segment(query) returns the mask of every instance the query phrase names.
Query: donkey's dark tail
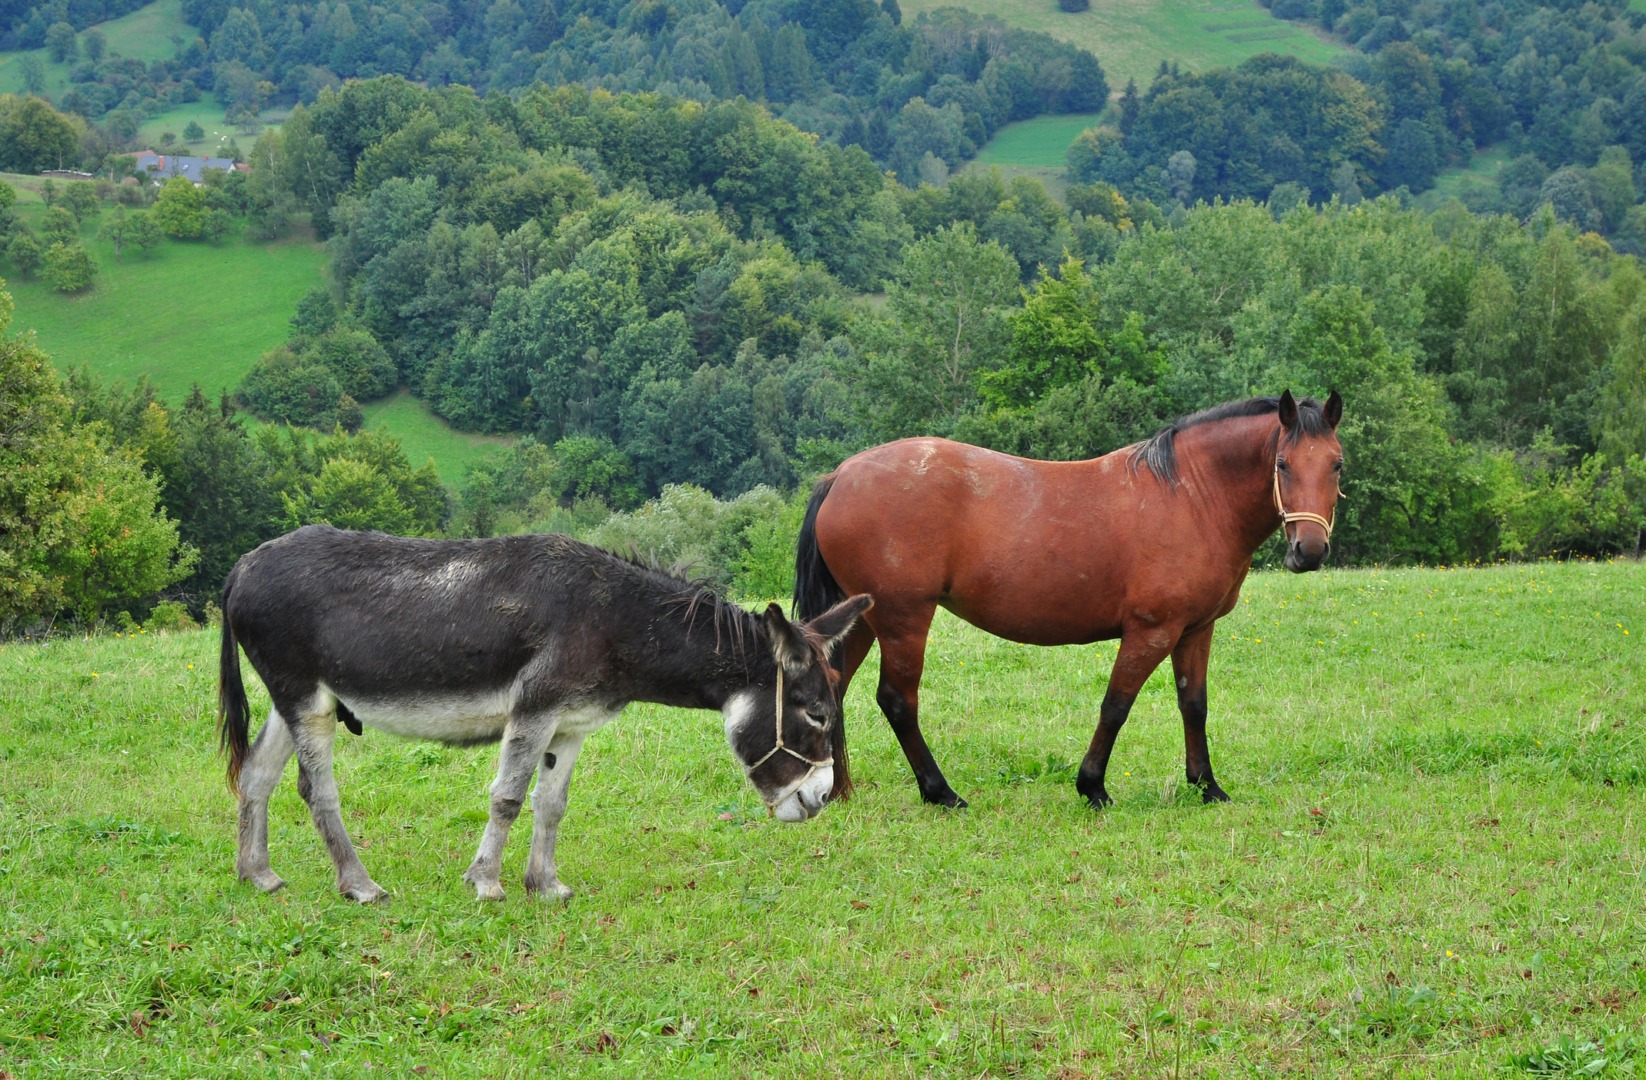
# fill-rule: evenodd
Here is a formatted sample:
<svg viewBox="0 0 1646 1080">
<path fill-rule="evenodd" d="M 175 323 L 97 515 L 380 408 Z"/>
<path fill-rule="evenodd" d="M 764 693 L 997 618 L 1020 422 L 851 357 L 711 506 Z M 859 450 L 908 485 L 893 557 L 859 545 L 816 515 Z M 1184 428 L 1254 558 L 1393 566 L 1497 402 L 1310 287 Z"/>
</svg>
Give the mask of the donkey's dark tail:
<svg viewBox="0 0 1646 1080">
<path fill-rule="evenodd" d="M 237 569 L 229 574 L 223 590 L 218 712 L 221 751 L 227 754 L 227 781 L 231 790 L 239 794 L 238 779 L 249 751 L 248 735 L 250 711 L 241 675 L 239 649 L 229 616 L 230 596 L 237 574 Z"/>
<path fill-rule="evenodd" d="M 820 479 L 814 487 L 798 537 L 792 616 L 803 623 L 816 617 L 847 597 L 823 559 L 816 537 L 816 516 L 835 483 L 835 474 L 831 473 Z M 850 775 L 843 707 L 831 735 L 834 762 L 834 783 L 830 798 L 840 800 L 848 799 L 854 787 Z M 838 642 L 831 650 L 829 661 L 837 677 L 840 672 L 839 654 L 840 646 Z"/>
</svg>

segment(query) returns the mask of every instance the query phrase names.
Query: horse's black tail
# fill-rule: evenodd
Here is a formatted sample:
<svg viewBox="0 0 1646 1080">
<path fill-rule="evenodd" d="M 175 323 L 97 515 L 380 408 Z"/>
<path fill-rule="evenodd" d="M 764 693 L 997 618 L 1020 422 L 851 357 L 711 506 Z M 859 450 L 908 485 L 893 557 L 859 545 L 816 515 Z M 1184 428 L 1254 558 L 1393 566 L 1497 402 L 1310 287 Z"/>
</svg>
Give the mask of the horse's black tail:
<svg viewBox="0 0 1646 1080">
<path fill-rule="evenodd" d="M 239 650 L 229 615 L 230 595 L 239 567 L 229 575 L 223 590 L 218 712 L 221 751 L 227 754 L 227 781 L 231 790 L 239 794 L 238 778 L 249 752 L 249 728 L 250 710 L 241 675 Z"/>
<path fill-rule="evenodd" d="M 818 481 L 810 498 L 797 543 L 792 617 L 803 622 L 817 617 L 847 597 L 823 559 L 816 537 L 816 518 L 835 481 L 835 474 L 830 473 Z M 830 798 L 842 800 L 849 797 L 853 787 L 850 775 L 843 707 L 831 735 L 834 762 L 834 784 Z M 838 676 L 841 669 L 839 658 L 840 643 L 835 643 L 828 660 Z"/>
</svg>

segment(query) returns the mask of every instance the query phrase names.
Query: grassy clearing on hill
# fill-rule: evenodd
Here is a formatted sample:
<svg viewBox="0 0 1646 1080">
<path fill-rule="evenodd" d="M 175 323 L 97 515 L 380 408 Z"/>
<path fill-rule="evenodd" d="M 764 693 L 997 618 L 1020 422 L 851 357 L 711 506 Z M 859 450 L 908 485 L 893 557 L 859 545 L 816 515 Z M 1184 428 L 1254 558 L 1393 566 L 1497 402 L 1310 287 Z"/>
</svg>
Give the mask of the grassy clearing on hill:
<svg viewBox="0 0 1646 1080">
<path fill-rule="evenodd" d="M 1443 170 L 1436 178 L 1434 187 L 1418 195 L 1413 201 L 1418 208 L 1426 210 L 1436 209 L 1452 197 L 1460 198 L 1471 189 L 1496 188 L 1498 174 L 1511 157 L 1508 147 L 1500 145 L 1482 149 L 1475 153 L 1466 167 Z"/>
<path fill-rule="evenodd" d="M 1642 648 L 1646 564 L 1552 564 L 1481 569 L 1255 574 L 1213 651 L 1211 749 L 1232 803 L 1205 809 L 1181 778 L 1181 733 L 1168 674 L 1157 675 L 1141 697 L 1111 763 L 1112 811 L 1091 813 L 1071 788 L 1115 646 L 1034 649 L 990 639 L 944 615 L 932 639 L 923 705 L 927 737 L 970 809 L 950 813 L 923 806 L 864 677 L 847 701 L 860 794 L 802 827 L 768 821 L 710 715 L 638 706 L 588 742 L 559 845 L 562 877 L 580 893 L 567 907 L 530 903 L 519 888 L 530 820 L 518 821 L 505 861 L 506 903 L 477 903 L 461 880 L 483 822 L 496 751 L 339 735 L 339 772 L 347 821 L 391 903 L 362 909 L 334 894 L 331 869 L 289 775 L 272 802 L 272 851 L 288 888 L 266 897 L 233 880 L 234 810 L 214 754 L 215 634 L 196 633 L 0 645 L 0 1068 L 21 1076 L 294 1072 L 504 1075 L 546 1065 L 560 1075 L 1481 1076 L 1563 1071 L 1632 1076 L 1646 1067 L 1646 661 Z"/>
<path fill-rule="evenodd" d="M 108 54 L 149 61 L 175 57 L 179 46 L 199 36 L 199 31 L 182 18 L 182 0 L 158 0 L 123 17 L 98 24 L 106 39 Z M 25 88 L 17 60 L 31 53 L 39 58 L 45 67 L 46 80 L 45 93 L 55 100 L 69 88 L 68 75 L 73 63 L 53 63 L 44 48 L 14 52 L 0 52 L 0 93 L 23 93 Z"/>
<path fill-rule="evenodd" d="M 412 466 L 417 467 L 432 458 L 443 483 L 455 490 L 461 486 L 471 465 L 497 450 L 505 448 L 513 443 L 513 437 L 480 435 L 459 432 L 429 410 L 426 404 L 402 388 L 389 396 L 363 406 L 366 430 L 385 430 L 397 436 Z"/>
<path fill-rule="evenodd" d="M 1323 65 L 1342 53 L 1342 47 L 1293 24 L 1273 18 L 1253 0 L 1098 0 L 1086 13 L 1062 13 L 1054 0 L 905 0 L 900 4 L 905 20 L 950 5 L 997 17 L 1012 27 L 1042 32 L 1085 48 L 1100 59 L 1113 92 L 1118 94 L 1130 77 L 1145 89 L 1163 58 L 1195 71 L 1236 64 L 1261 53 L 1273 51 Z"/>
<path fill-rule="evenodd" d="M 1066 150 L 1079 134 L 1099 122 L 1101 114 L 1089 113 L 1039 117 L 1006 125 L 984 146 L 975 159 L 982 166 L 996 165 L 1064 169 Z"/>
</svg>

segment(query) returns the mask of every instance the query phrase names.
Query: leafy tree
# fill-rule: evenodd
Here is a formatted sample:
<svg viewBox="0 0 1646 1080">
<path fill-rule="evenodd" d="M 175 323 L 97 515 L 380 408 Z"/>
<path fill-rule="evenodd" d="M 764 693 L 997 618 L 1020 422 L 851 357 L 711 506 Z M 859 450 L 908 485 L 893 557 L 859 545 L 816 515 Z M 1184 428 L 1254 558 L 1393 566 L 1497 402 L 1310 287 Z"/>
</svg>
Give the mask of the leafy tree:
<svg viewBox="0 0 1646 1080">
<path fill-rule="evenodd" d="M 1009 332 L 1005 309 L 1017 292 L 1018 266 L 1008 251 L 997 243 L 980 240 L 974 227 L 963 221 L 910 245 L 897 280 L 889 286 L 885 315 L 865 317 L 857 332 L 864 349 L 864 368 L 851 376 L 862 385 L 865 409 L 877 433 L 889 438 L 922 430 L 941 433 L 975 398 L 977 372 L 1003 353 Z"/>
<path fill-rule="evenodd" d="M 43 253 L 38 242 L 30 235 L 20 232 L 11 239 L 6 249 L 6 254 L 12 263 L 24 277 L 30 276 L 42 263 Z"/>
<path fill-rule="evenodd" d="M 176 525 L 158 507 L 158 482 L 144 472 L 137 457 L 105 448 L 96 427 L 76 427 L 70 422 L 69 407 L 47 359 L 27 339 L 0 335 L 0 627 L 8 628 L 67 609 L 88 620 L 116 604 L 147 596 L 189 574 L 195 553 L 179 544 Z M 11 312 L 10 295 L 0 291 L 0 331 L 4 330 Z"/>
<path fill-rule="evenodd" d="M 164 238 L 159 226 L 149 211 L 137 211 L 130 214 L 128 221 L 129 236 L 127 241 L 144 253 L 157 247 Z"/>
<path fill-rule="evenodd" d="M 62 206 L 52 206 L 46 212 L 41 222 L 41 241 L 46 244 L 73 244 L 79 242 L 79 222 L 71 211 Z"/>
<path fill-rule="evenodd" d="M 54 63 L 65 63 L 78 58 L 79 52 L 74 26 L 65 21 L 53 22 L 47 31 L 45 42 L 47 51 Z"/>
<path fill-rule="evenodd" d="M 184 139 L 191 142 L 197 142 L 205 138 L 205 130 L 196 120 L 190 120 L 184 128 L 183 135 Z"/>
<path fill-rule="evenodd" d="M 117 206 L 112 214 L 99 231 L 98 238 L 111 243 L 117 263 L 121 260 L 123 248 L 131 242 L 133 227 L 131 218 L 124 206 Z"/>
<path fill-rule="evenodd" d="M 68 244 L 58 242 L 50 244 L 43 256 L 43 277 L 56 289 L 63 292 L 78 292 L 90 287 L 98 272 L 97 266 L 83 246 L 78 243 Z"/>
<path fill-rule="evenodd" d="M 16 60 L 26 93 L 38 97 L 44 93 L 46 72 L 38 56 L 28 52 Z"/>
<path fill-rule="evenodd" d="M 37 97 L 18 98 L 10 95 L 0 95 L 0 171 L 34 173 L 46 169 L 63 167 L 77 161 L 80 136 L 86 130 L 83 121 L 57 112 L 51 105 Z"/>
<path fill-rule="evenodd" d="M 94 183 L 81 181 L 68 183 L 64 188 L 63 199 L 70 210 L 78 220 L 83 221 L 90 217 L 97 216 L 101 211 L 101 201 L 98 197 Z"/>
<path fill-rule="evenodd" d="M 170 178 L 161 189 L 151 212 L 154 223 L 164 234 L 181 239 L 197 239 L 204 233 L 207 214 L 207 205 L 204 193 L 185 177 Z"/>
</svg>

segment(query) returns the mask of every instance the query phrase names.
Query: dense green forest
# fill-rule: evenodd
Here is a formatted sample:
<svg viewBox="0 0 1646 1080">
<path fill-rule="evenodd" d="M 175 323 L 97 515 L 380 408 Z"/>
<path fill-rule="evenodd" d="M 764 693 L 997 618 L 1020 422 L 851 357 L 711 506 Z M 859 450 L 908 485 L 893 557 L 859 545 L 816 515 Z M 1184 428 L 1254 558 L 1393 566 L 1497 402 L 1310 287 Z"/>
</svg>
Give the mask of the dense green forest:
<svg viewBox="0 0 1646 1080">
<path fill-rule="evenodd" d="M 487 91 L 516 91 L 537 83 L 577 84 L 620 91 L 655 91 L 706 102 L 744 97 L 842 145 L 858 145 L 911 181 L 935 177 L 969 158 L 1003 123 L 1049 112 L 1089 112 L 1104 107 L 1109 89 L 1096 59 L 1080 49 L 955 9 L 904 27 L 894 0 L 828 0 L 822 4 L 795 0 L 624 2 L 610 0 L 496 0 L 492 2 L 286 2 L 237 5 L 223 0 L 185 0 L 182 14 L 200 34 L 171 60 L 145 63 L 121 57 L 100 38 L 87 50 L 74 32 L 125 8 L 59 0 L 47 5 L 0 4 L 0 48 L 46 48 L 54 58 L 76 61 L 61 106 L 124 137 L 133 136 L 143 117 L 213 91 L 232 122 L 251 121 L 267 106 L 314 102 L 319 92 L 348 79 L 400 74 L 432 86 L 463 84 Z"/>
</svg>

